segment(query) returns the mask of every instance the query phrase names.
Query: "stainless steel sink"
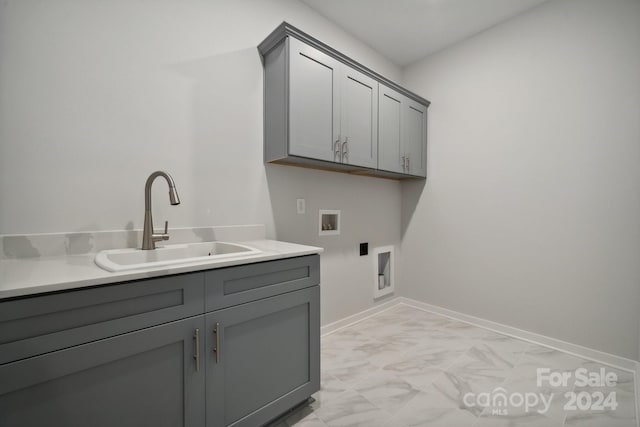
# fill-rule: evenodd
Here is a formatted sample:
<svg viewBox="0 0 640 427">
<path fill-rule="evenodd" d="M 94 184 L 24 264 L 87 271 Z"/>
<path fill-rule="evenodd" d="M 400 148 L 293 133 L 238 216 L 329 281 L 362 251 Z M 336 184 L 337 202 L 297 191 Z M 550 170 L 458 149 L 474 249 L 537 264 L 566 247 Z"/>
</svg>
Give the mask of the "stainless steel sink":
<svg viewBox="0 0 640 427">
<path fill-rule="evenodd" d="M 100 267 L 108 271 L 115 272 L 169 266 L 204 261 L 228 260 L 232 258 L 243 258 L 257 254 L 261 251 L 242 244 L 216 241 L 208 242 L 159 246 L 153 250 L 144 250 L 132 248 L 122 249 L 105 250 L 96 254 L 95 263 Z"/>
</svg>

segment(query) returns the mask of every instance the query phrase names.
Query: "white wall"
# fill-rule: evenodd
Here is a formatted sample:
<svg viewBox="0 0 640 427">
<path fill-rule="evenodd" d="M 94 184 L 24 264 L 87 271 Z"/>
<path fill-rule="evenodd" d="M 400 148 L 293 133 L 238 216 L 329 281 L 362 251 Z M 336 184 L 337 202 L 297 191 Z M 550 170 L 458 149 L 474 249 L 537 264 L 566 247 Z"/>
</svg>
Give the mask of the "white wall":
<svg viewBox="0 0 640 427">
<path fill-rule="evenodd" d="M 0 2 L 0 234 L 141 228 L 143 216 L 143 186 L 149 173 L 160 168 L 174 176 L 183 204 L 169 207 L 165 182 L 158 181 L 154 187 L 154 216 L 158 227 L 165 218 L 173 227 L 265 223 L 270 237 L 328 247 L 322 258 L 322 320 L 324 324 L 372 306 L 370 257 L 360 258 L 356 253 L 360 241 L 382 244 L 400 243 L 400 186 L 397 182 L 262 164 L 262 68 L 256 46 L 284 19 L 394 80 L 400 76 L 400 69 L 299 2 L 293 0 L 217 1 L 186 0 L 109 2 L 100 0 L 62 1 L 9 0 Z M 340 237 L 316 238 L 317 208 L 342 209 L 346 233 Z M 307 198 L 308 213 L 302 217 L 295 214 L 295 197 Z"/>
<path fill-rule="evenodd" d="M 430 109 L 428 180 L 425 187 L 415 183 L 403 184 L 403 277 L 406 296 L 502 323 L 637 360 L 639 356 L 640 273 L 640 1 L 560 0 L 550 2 L 405 69 L 405 85 L 432 101 Z"/>
</svg>

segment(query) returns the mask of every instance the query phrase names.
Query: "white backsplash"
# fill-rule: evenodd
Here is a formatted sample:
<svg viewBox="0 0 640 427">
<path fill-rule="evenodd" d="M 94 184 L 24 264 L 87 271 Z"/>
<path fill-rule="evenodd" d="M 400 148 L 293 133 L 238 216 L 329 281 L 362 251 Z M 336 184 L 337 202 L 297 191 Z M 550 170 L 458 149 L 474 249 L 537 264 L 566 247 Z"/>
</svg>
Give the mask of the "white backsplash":
<svg viewBox="0 0 640 427">
<path fill-rule="evenodd" d="M 0 259 L 7 259 L 78 255 L 97 252 L 105 249 L 132 248 L 141 247 L 142 230 L 126 230 L 83 232 L 57 233 L 14 235 L 0 235 Z M 209 227 L 177 228 L 169 230 L 170 240 L 161 243 L 174 244 L 209 241 L 230 241 L 235 242 L 265 239 L 266 234 L 265 225 L 248 225 Z"/>
</svg>

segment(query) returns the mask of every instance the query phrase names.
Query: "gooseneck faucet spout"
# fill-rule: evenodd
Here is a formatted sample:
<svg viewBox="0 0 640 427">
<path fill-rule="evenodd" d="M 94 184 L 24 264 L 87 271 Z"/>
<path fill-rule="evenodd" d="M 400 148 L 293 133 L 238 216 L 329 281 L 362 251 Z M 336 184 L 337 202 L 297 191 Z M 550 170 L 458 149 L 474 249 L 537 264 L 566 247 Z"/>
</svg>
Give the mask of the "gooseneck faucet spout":
<svg viewBox="0 0 640 427">
<path fill-rule="evenodd" d="M 166 180 L 169 187 L 169 196 L 171 205 L 178 205 L 180 202 L 173 178 L 168 173 L 161 171 L 155 171 L 148 178 L 145 185 L 145 212 L 142 245 L 142 250 L 150 250 L 155 249 L 155 242 L 157 241 L 169 239 L 168 228 L 168 221 L 165 221 L 164 233 L 154 233 L 152 214 L 151 192 L 152 184 L 157 177 L 161 176 Z"/>
</svg>

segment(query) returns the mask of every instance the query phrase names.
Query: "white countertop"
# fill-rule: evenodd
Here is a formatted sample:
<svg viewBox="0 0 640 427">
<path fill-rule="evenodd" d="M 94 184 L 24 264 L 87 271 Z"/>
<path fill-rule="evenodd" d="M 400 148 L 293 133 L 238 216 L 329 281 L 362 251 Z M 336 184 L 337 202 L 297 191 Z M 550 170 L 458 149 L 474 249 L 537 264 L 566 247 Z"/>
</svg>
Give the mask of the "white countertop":
<svg viewBox="0 0 640 427">
<path fill-rule="evenodd" d="M 94 264 L 95 254 L 71 255 L 44 257 L 9 259 L 0 259 L 0 299 L 37 294 L 47 292 L 65 290 L 182 273 L 232 266 L 321 253 L 322 248 L 271 240 L 254 240 L 239 243 L 259 249 L 261 253 L 238 259 L 223 259 L 212 262 L 208 260 L 158 268 L 118 272 L 108 272 Z"/>
</svg>

